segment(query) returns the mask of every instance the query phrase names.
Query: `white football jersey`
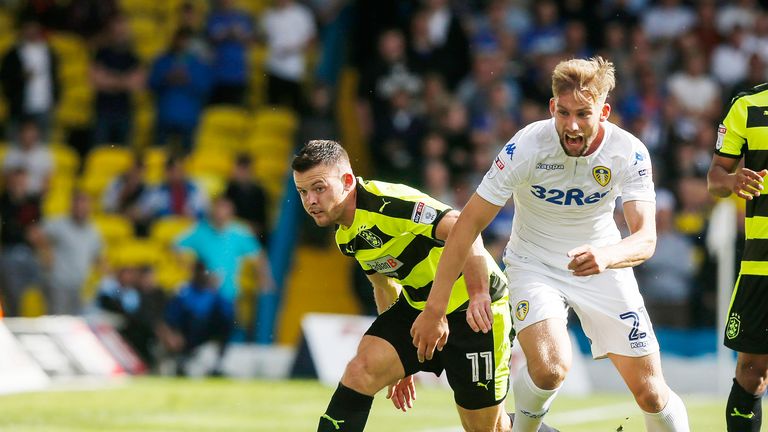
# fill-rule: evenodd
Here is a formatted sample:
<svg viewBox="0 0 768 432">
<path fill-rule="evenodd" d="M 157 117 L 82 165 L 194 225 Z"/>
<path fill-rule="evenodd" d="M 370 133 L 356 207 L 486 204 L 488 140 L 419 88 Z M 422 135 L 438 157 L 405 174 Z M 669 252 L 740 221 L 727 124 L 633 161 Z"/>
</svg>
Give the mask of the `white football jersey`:
<svg viewBox="0 0 768 432">
<path fill-rule="evenodd" d="M 619 243 L 621 236 L 613 218 L 616 198 L 620 196 L 624 202 L 639 200 L 655 202 L 650 156 L 646 148 L 637 138 L 610 122 L 603 122 L 605 133 L 603 142 L 595 152 L 586 157 L 569 157 L 562 149 L 553 119 L 532 123 L 518 132 L 502 149 L 477 189 L 478 195 L 494 205 L 503 206 L 510 196 L 514 196 L 515 212 L 512 231 L 507 249 L 521 255 L 531 255 L 548 265 L 565 269 L 570 260 L 566 253 L 575 247 L 587 244 L 601 246 Z"/>
</svg>

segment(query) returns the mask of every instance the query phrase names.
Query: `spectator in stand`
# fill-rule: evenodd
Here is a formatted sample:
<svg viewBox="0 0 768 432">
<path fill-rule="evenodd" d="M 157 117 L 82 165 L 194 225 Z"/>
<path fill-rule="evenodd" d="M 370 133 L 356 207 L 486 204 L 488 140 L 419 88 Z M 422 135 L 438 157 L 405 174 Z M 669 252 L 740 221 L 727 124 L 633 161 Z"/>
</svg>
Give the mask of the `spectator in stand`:
<svg viewBox="0 0 768 432">
<path fill-rule="evenodd" d="M 268 210 L 270 208 L 267 194 L 253 174 L 253 163 L 251 157 L 246 154 L 239 154 L 236 159 L 234 169 L 226 188 L 225 196 L 234 205 L 234 214 L 240 219 L 248 223 L 252 231 L 258 237 L 260 244 L 267 245 L 270 229 Z"/>
<path fill-rule="evenodd" d="M 726 36 L 725 40 L 715 48 L 711 60 L 710 69 L 713 75 L 725 89 L 725 94 L 729 94 L 734 85 L 745 78 L 748 71 L 750 54 L 746 47 L 745 40 L 746 34 L 745 29 L 736 25 Z"/>
<path fill-rule="evenodd" d="M 192 279 L 180 289 L 178 293 L 169 300 L 164 312 L 164 323 L 167 327 L 161 332 L 161 337 L 167 349 L 177 355 L 177 375 L 183 376 L 188 374 L 187 365 L 199 346 L 214 340 L 219 346 L 218 358 L 214 367 L 208 374 L 215 376 L 222 375 L 221 364 L 233 330 L 235 321 L 233 303 L 224 297 L 218 288 L 219 281 L 213 272 L 209 272 L 202 260 L 195 262 Z"/>
<path fill-rule="evenodd" d="M 272 105 L 285 105 L 297 111 L 302 111 L 305 104 L 302 89 L 302 85 L 306 72 L 306 53 L 316 36 L 316 30 L 314 18 L 309 8 L 292 0 L 276 0 L 273 7 L 268 8 L 264 13 L 261 24 L 266 40 L 268 52 L 268 57 L 266 62 L 267 80 L 267 102 Z"/>
<path fill-rule="evenodd" d="M 82 191 L 73 192 L 70 215 L 46 221 L 43 227 L 44 234 L 37 245 L 45 257 L 44 264 L 48 273 L 47 287 L 48 313 L 58 315 L 76 315 L 81 313 L 84 304 L 83 293 L 83 286 L 94 267 L 103 267 L 102 252 L 102 239 L 90 216 L 91 210 L 90 198 Z"/>
<path fill-rule="evenodd" d="M 32 285 L 42 283 L 38 258 L 33 247 L 37 242 L 40 236 L 40 228 L 41 210 L 40 197 L 29 193 L 27 183 L 27 173 L 24 167 L 17 167 L 6 174 L 5 181 L 5 187 L 0 197 L 0 261 L 0 291 L 6 316 L 17 316 L 21 313 L 20 304 L 23 295 Z"/>
<path fill-rule="evenodd" d="M 200 12 L 193 2 L 189 1 L 185 1 L 179 8 L 179 29 L 185 31 L 189 34 L 188 49 L 192 53 L 206 64 L 210 64 L 213 56 L 207 40 L 202 30 L 203 25 Z"/>
<path fill-rule="evenodd" d="M 29 15 L 21 18 L 20 25 L 20 40 L 4 54 L 0 63 L 0 86 L 7 102 L 9 115 L 6 133 L 9 140 L 15 139 L 19 125 L 25 117 L 34 120 L 45 139 L 49 138 L 52 117 L 60 91 L 58 75 L 58 58 L 44 37 L 42 26 L 35 16 Z"/>
<path fill-rule="evenodd" d="M 93 141 L 97 145 L 106 143 L 124 145 L 128 144 L 131 137 L 134 108 L 130 93 L 138 91 L 144 87 L 145 71 L 134 51 L 132 44 L 129 24 L 126 18 L 121 16 L 116 16 L 111 21 L 108 28 L 109 33 L 105 44 L 97 50 L 91 68 L 91 80 L 96 91 L 95 100 L 95 108 L 96 122 Z"/>
<path fill-rule="evenodd" d="M 148 232 L 148 222 L 142 211 L 141 205 L 146 193 L 149 189 L 145 181 L 145 166 L 142 158 L 137 156 L 134 159 L 132 166 L 124 173 L 113 179 L 108 185 L 104 192 L 102 199 L 102 207 L 105 212 L 110 213 L 116 213 L 124 216 L 128 218 L 132 221 L 136 235 L 145 236 Z"/>
<path fill-rule="evenodd" d="M 721 91 L 717 81 L 708 73 L 706 61 L 699 52 L 689 52 L 684 54 L 683 62 L 684 66 L 683 70 L 673 73 L 667 80 L 669 94 L 683 109 L 688 118 L 702 116 L 707 119 L 714 119 L 720 114 L 720 97 Z M 690 95 L 696 95 L 695 99 Z"/>
<path fill-rule="evenodd" d="M 363 66 L 357 92 L 358 99 L 357 106 L 358 120 L 365 138 L 369 138 L 373 135 L 374 119 L 382 115 L 387 109 L 387 99 L 380 91 L 381 83 L 395 75 L 411 77 L 417 79 L 409 65 L 406 55 L 406 42 L 402 31 L 398 29 L 388 29 L 379 34 L 376 54 L 367 58 L 366 64 Z"/>
<path fill-rule="evenodd" d="M 209 103 L 214 104 L 226 104 L 241 105 L 247 88 L 248 80 L 248 66 L 246 56 L 247 47 L 254 36 L 254 30 L 252 21 L 249 15 L 235 8 L 234 0 L 216 0 L 217 7 L 210 13 L 206 26 L 206 33 L 213 51 L 213 88 Z"/>
<path fill-rule="evenodd" d="M 469 71 L 471 63 L 469 38 L 464 30 L 459 17 L 453 9 L 448 0 L 427 0 L 422 2 L 423 8 L 420 12 L 414 15 L 414 20 L 423 20 L 423 24 L 417 24 L 416 26 L 426 30 L 426 44 L 423 48 L 427 50 L 430 63 L 422 72 L 430 71 L 439 74 L 444 78 L 447 88 L 453 90 Z"/>
<path fill-rule="evenodd" d="M 225 196 L 219 196 L 214 201 L 208 219 L 199 222 L 177 240 L 176 245 L 180 252 L 192 252 L 219 280 L 219 290 L 222 296 L 233 305 L 240 293 L 239 280 L 243 261 L 250 261 L 259 271 L 260 288 L 264 291 L 275 289 L 268 260 L 257 238 L 244 226 L 234 221 L 234 206 Z"/>
<path fill-rule="evenodd" d="M 170 215 L 200 218 L 204 216 L 208 205 L 208 199 L 204 191 L 192 180 L 186 174 L 182 158 L 178 156 L 169 156 L 165 165 L 165 173 L 166 177 L 164 181 L 147 192 L 141 202 L 141 216 L 150 222 L 157 218 Z"/>
<path fill-rule="evenodd" d="M 335 139 L 339 136 L 338 127 L 335 118 L 335 113 L 333 104 L 334 100 L 331 94 L 331 88 L 321 84 L 313 87 L 310 94 L 309 103 L 306 112 L 301 115 L 297 135 L 297 143 L 304 143 L 319 136 L 331 139 Z"/>
<path fill-rule="evenodd" d="M 7 173 L 12 170 L 21 167 L 27 172 L 27 182 L 28 192 L 34 195 L 43 196 L 48 189 L 53 168 L 53 159 L 49 148 L 40 144 L 40 130 L 37 122 L 27 118 L 21 123 L 18 135 L 18 145 L 11 147 L 6 154 L 3 163 L 3 171 Z"/>
<path fill-rule="evenodd" d="M 163 324 L 166 295 L 156 284 L 154 269 L 149 266 L 143 266 L 138 269 L 130 266 L 120 266 L 115 273 L 104 278 L 101 282 L 97 296 L 97 304 L 102 309 L 116 314 L 122 318 L 118 329 L 121 334 L 152 371 L 155 367 L 157 362 L 157 354 L 158 334 L 163 331 L 160 328 Z"/>
<path fill-rule="evenodd" d="M 647 36 L 652 41 L 669 41 L 689 30 L 693 28 L 696 18 L 694 11 L 686 5 L 682 4 L 681 0 L 661 0 L 642 13 L 642 28 Z"/>
<path fill-rule="evenodd" d="M 155 96 L 156 106 L 155 145 L 166 145 L 173 139 L 177 141 L 184 153 L 190 152 L 193 146 L 193 139 L 200 115 L 207 98 L 210 85 L 210 77 L 209 68 L 194 54 L 189 49 L 191 34 L 189 30 L 181 29 L 174 34 L 169 51 L 157 58 L 152 66 L 149 78 L 149 86 Z"/>
<path fill-rule="evenodd" d="M 520 36 L 520 46 L 523 56 L 530 58 L 543 54 L 551 54 L 560 52 L 564 47 L 565 42 L 564 37 L 564 27 L 561 20 L 556 2 L 553 0 L 542 0 L 536 2 L 534 6 L 534 23 L 527 31 Z"/>
</svg>

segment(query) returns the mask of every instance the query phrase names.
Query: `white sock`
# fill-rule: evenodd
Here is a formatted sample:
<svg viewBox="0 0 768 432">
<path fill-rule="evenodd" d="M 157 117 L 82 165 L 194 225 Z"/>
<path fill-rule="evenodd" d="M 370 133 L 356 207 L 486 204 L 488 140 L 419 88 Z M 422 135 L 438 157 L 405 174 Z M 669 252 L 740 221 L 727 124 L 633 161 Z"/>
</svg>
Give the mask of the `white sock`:
<svg viewBox="0 0 768 432">
<path fill-rule="evenodd" d="M 552 390 L 544 390 L 537 387 L 530 376 L 527 367 L 520 370 L 513 383 L 513 388 L 516 414 L 512 432 L 536 432 L 541 424 L 545 415 L 558 392 L 559 388 Z"/>
<path fill-rule="evenodd" d="M 652 413 L 644 412 L 646 428 L 647 432 L 690 432 L 688 418 L 685 406 L 681 398 L 670 389 L 670 394 L 669 399 L 665 407 L 659 413 Z"/>
</svg>

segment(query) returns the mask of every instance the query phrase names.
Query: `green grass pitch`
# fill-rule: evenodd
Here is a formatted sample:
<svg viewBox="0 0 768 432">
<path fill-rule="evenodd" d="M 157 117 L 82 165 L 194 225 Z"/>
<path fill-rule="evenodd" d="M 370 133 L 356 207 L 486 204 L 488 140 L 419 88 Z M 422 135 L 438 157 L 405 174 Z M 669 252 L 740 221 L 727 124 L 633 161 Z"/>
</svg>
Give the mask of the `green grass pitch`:
<svg viewBox="0 0 768 432">
<path fill-rule="evenodd" d="M 0 396 L 0 431 L 68 432 L 115 431 L 169 432 L 196 431 L 248 431 L 293 432 L 314 431 L 333 389 L 323 386 L 315 381 L 276 381 L 194 380 L 163 378 L 138 378 L 114 385 L 95 387 L 91 389 L 64 390 Z M 642 415 L 628 393 L 595 395 L 583 398 L 559 396 L 546 419 L 547 423 L 565 432 L 585 432 L 644 431 Z M 415 407 L 407 413 L 396 411 L 382 393 L 377 394 L 366 431 L 375 432 L 410 431 L 417 432 L 451 432 L 460 430 L 450 390 L 418 387 Z M 682 395 L 688 408 L 692 431 L 725 431 L 723 416 L 725 399 Z M 507 404 L 511 411 L 512 400 Z"/>
</svg>

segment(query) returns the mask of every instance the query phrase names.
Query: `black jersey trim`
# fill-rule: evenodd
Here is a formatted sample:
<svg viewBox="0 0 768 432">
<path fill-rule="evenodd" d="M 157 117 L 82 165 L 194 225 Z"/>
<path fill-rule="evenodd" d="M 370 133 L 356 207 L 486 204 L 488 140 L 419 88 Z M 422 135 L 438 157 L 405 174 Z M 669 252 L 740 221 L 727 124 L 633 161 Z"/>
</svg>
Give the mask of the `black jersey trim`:
<svg viewBox="0 0 768 432">
<path fill-rule="evenodd" d="M 742 260 L 745 261 L 768 261 L 768 239 L 746 239 L 745 247 Z"/>
</svg>

